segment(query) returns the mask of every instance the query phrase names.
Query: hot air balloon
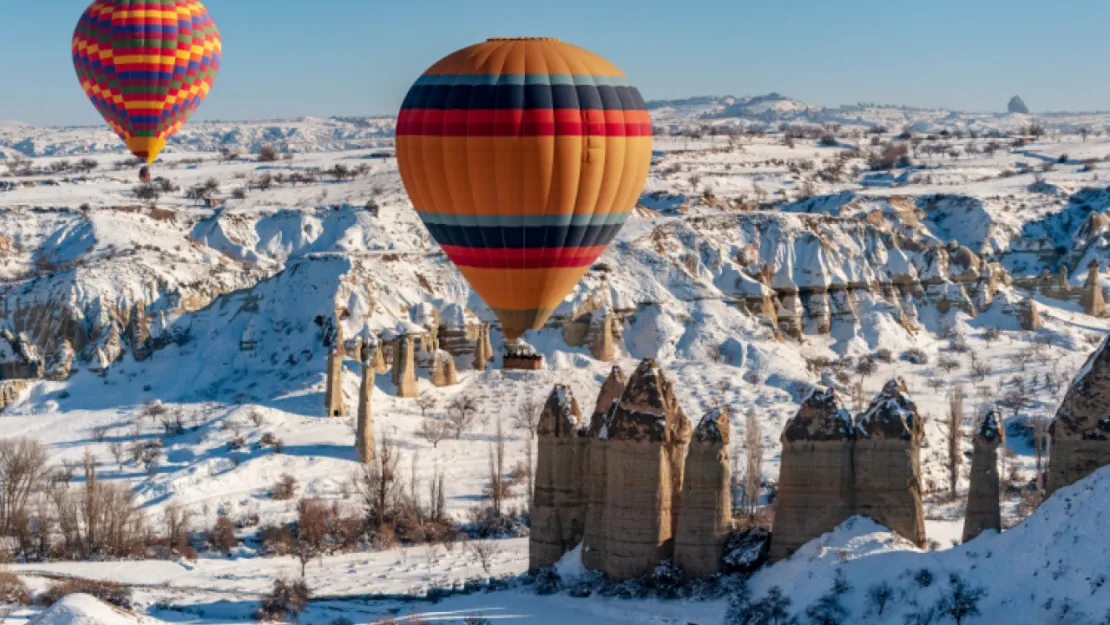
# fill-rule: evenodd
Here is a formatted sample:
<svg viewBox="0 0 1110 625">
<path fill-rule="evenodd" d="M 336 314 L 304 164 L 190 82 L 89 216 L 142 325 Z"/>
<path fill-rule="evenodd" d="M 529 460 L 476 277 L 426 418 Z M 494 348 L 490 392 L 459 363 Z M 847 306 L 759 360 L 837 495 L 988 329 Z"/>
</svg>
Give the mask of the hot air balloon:
<svg viewBox="0 0 1110 625">
<path fill-rule="evenodd" d="M 97 109 L 134 155 L 152 164 L 170 136 L 177 132 L 208 94 L 219 68 L 221 51 L 221 40 L 216 25 L 201 2 L 194 0 L 96 0 L 85 11 L 76 28 L 72 43 L 73 62 L 82 87 Z"/>
<path fill-rule="evenodd" d="M 551 38 L 497 38 L 465 48 L 438 61 L 417 80 L 405 98 L 396 126 L 396 153 L 404 186 L 431 235 L 501 322 L 506 340 L 518 340 L 526 330 L 540 328 L 616 235 L 634 207 L 647 176 L 651 158 L 652 126 L 643 98 L 618 68 L 592 52 Z"/>
</svg>

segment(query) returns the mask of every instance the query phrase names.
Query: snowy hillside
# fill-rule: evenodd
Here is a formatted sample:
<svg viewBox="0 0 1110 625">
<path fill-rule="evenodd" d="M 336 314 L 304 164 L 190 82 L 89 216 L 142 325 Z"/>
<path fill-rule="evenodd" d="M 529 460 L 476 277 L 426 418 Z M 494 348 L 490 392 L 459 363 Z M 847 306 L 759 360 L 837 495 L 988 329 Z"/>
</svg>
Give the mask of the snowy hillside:
<svg viewBox="0 0 1110 625">
<path fill-rule="evenodd" d="M 835 387 L 856 414 L 892 375 L 902 375 L 926 422 L 922 466 L 929 553 L 908 549 L 867 520 L 857 520 L 752 579 L 753 601 L 780 585 L 802 611 L 825 590 L 839 566 L 855 587 L 842 603 L 862 620 L 868 588 L 884 578 L 908 600 L 873 622 L 902 622 L 911 598 L 932 605 L 954 571 L 989 590 L 982 622 L 1017 621 L 1037 608 L 1037 622 L 1068 622 L 1062 609 L 1097 623 L 1108 609 L 1095 561 L 1057 566 L 1055 550 L 1095 553 L 1107 528 L 1093 493 L 1106 490 L 1107 473 L 1059 495 L 1019 527 L 960 546 L 968 463 L 963 462 L 952 497 L 944 417 L 950 392 L 963 389 L 965 433 L 988 402 L 1002 401 L 1009 435 L 1003 508 L 1007 526 L 1020 522 L 1035 506 L 1035 423 L 1053 414 L 1071 378 L 1108 331 L 1103 292 L 1110 252 L 1110 139 L 1102 132 L 1110 117 L 977 115 L 880 107 L 818 108 L 774 94 L 756 98 L 701 98 L 652 104 L 655 125 L 672 133 L 656 137 L 654 164 L 634 217 L 544 328 L 525 337 L 545 359 L 540 372 L 503 371 L 497 321 L 427 234 L 404 193 L 392 153 L 392 120 L 380 118 L 190 124 L 153 170 L 166 180 L 155 198 L 139 198 L 135 173 L 110 132 L 1 124 L 0 206 L 0 437 L 32 437 L 47 445 L 48 466 L 67 488 L 78 489 L 86 450 L 101 482 L 124 488 L 158 531 L 184 509 L 199 558 L 85 563 L 26 562 L 16 569 L 38 591 L 53 573 L 119 581 L 136 589 L 136 611 L 168 621 L 247 621 L 275 576 L 297 577 L 299 562 L 266 550 L 262 530 L 298 518 L 298 499 L 321 499 L 342 515 L 362 514 L 353 420 L 362 376 L 355 340 L 430 329 L 452 339 L 459 385 L 433 386 L 430 355 L 418 349 L 419 400 L 398 398 L 389 374 L 378 375 L 371 390 L 375 437 L 397 443 L 400 469 L 422 506 L 432 505 L 429 489 L 443 477 L 445 514 L 465 526 L 491 493 L 488 455 L 502 423 L 508 470 L 527 462 L 535 441 L 511 422 L 523 405 L 543 401 L 556 383 L 568 385 L 588 416 L 612 364 L 595 359 L 584 339 L 604 317 L 615 320 L 618 364 L 629 374 L 640 358 L 657 358 L 691 420 L 720 405 L 730 406 L 736 472 L 743 464 L 747 412 L 762 426 L 763 505 L 774 497 L 780 460 L 779 434 L 811 387 Z M 393 613 L 428 612 L 442 622 L 475 614 L 536 623 L 716 623 L 726 603 L 536 596 L 528 589 L 461 595 L 435 606 L 413 599 L 482 578 L 522 574 L 527 567 L 527 538 L 502 538 L 488 568 L 462 547 L 366 542 L 308 563 L 306 579 L 321 598 L 302 619 L 323 624 L 343 614 L 359 624 Z M 346 414 L 324 417 L 326 341 L 338 326 L 346 340 L 342 377 Z M 427 427 L 445 420 L 466 399 L 478 417 L 457 435 L 432 441 Z M 491 321 L 494 363 L 475 371 L 469 326 Z M 232 520 L 237 544 L 228 558 L 205 541 L 221 518 Z M 507 493 L 506 509 L 526 507 L 525 485 L 518 475 Z M 933 569 L 936 581 L 918 593 L 903 570 Z M 758 129 L 758 134 L 701 132 L 714 125 Z M 293 497 L 274 496 L 286 474 L 295 482 Z M 1003 590 L 989 578 L 1019 567 Z M 1034 138 L 1016 134 L 1035 121 L 1046 128 Z M 784 133 L 782 124 L 811 126 L 820 132 Z M 276 159 L 260 159 L 262 145 L 278 148 Z"/>
</svg>

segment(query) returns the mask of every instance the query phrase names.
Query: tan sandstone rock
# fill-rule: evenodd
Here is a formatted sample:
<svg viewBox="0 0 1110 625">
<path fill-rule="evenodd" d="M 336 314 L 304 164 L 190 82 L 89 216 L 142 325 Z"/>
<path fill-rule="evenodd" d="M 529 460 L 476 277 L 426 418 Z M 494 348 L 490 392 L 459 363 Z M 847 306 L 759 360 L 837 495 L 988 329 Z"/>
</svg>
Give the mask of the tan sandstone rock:
<svg viewBox="0 0 1110 625">
<path fill-rule="evenodd" d="M 458 384 L 457 373 L 453 357 L 446 351 L 440 350 L 434 355 L 433 362 L 433 368 L 431 378 L 432 384 L 438 387 L 452 386 Z"/>
<path fill-rule="evenodd" d="M 710 411 L 704 416 L 695 430 L 686 455 L 681 502 L 674 542 L 674 562 L 691 578 L 705 578 L 720 572 L 725 543 L 732 528 L 732 515 L 730 495 L 731 470 L 728 449 L 730 434 L 729 412 L 726 407 Z"/>
<path fill-rule="evenodd" d="M 1088 274 L 1080 296 L 1080 303 L 1087 315 L 1099 317 L 1106 315 L 1106 305 L 1099 277 L 1100 264 L 1098 260 L 1092 260 L 1088 267 Z"/>
<path fill-rule="evenodd" d="M 1005 443 L 1005 432 L 1002 415 L 993 404 L 981 419 L 973 439 L 973 452 L 970 476 L 970 483 L 962 539 L 963 543 L 972 540 L 984 531 L 990 530 L 1001 531 L 1000 494 L 1000 480 L 997 449 L 1000 445 Z"/>
<path fill-rule="evenodd" d="M 605 529 L 607 533 L 606 548 L 602 570 L 612 579 L 626 579 L 649 574 L 661 562 L 672 558 L 674 530 L 681 499 L 685 450 L 691 431 L 689 421 L 676 400 L 672 386 L 654 359 L 644 359 L 630 378 L 607 426 L 606 471 L 607 475 Z"/>
<path fill-rule="evenodd" d="M 402 398 L 412 398 L 418 395 L 418 384 L 415 371 L 413 340 L 408 334 L 402 334 L 395 340 L 393 352 L 394 356 L 392 372 L 392 381 L 395 387 L 395 396 Z"/>
<path fill-rule="evenodd" d="M 1071 384 L 1049 429 L 1052 441 L 1052 452 L 1050 456 L 1047 486 L 1048 495 L 1085 477 L 1101 467 L 1110 464 L 1110 419 L 1107 415 L 1110 401 L 1110 338 L 1109 336 L 1088 359 Z"/>
<path fill-rule="evenodd" d="M 871 518 L 919 546 L 924 547 L 926 538 L 925 533 L 920 481 L 920 444 L 922 436 L 922 421 L 902 379 L 898 378 L 887 383 L 858 420 L 853 458 L 854 465 L 856 512 Z"/>
<path fill-rule="evenodd" d="M 855 514 L 853 460 L 854 434 L 851 414 L 842 404 L 836 392 L 830 389 L 818 388 L 810 392 L 795 415 L 788 422 L 780 438 L 783 446 L 778 492 L 775 504 L 776 513 L 773 526 L 771 556 L 773 560 L 785 559 L 805 543 L 833 529 Z"/>
<path fill-rule="evenodd" d="M 374 460 L 375 451 L 373 435 L 372 414 L 372 399 L 376 375 L 373 363 L 373 357 L 374 351 L 368 343 L 363 343 L 360 348 L 360 361 L 362 365 L 362 376 L 359 394 L 359 401 L 356 418 L 356 448 L 360 462 L 367 464 Z"/>
<path fill-rule="evenodd" d="M 529 544 L 529 567 L 532 571 L 551 566 L 581 541 L 585 527 L 587 499 L 581 456 L 586 448 L 578 444 L 578 431 L 581 414 L 578 404 L 569 387 L 558 384 L 547 399 L 537 428 L 538 448 L 534 496 L 531 514 L 532 525 Z"/>
<path fill-rule="evenodd" d="M 609 421 L 627 384 L 627 379 L 620 367 L 614 365 L 601 388 L 586 436 L 586 450 L 584 462 L 587 507 L 586 524 L 583 543 L 582 558 L 585 567 L 592 570 L 602 570 L 607 541 L 606 524 L 607 467 L 608 431 Z"/>
<path fill-rule="evenodd" d="M 606 310 L 596 321 L 598 326 L 590 343 L 590 351 L 592 356 L 596 359 L 605 362 L 612 362 L 616 357 L 616 350 L 612 327 L 614 322 L 613 316 Z"/>
</svg>

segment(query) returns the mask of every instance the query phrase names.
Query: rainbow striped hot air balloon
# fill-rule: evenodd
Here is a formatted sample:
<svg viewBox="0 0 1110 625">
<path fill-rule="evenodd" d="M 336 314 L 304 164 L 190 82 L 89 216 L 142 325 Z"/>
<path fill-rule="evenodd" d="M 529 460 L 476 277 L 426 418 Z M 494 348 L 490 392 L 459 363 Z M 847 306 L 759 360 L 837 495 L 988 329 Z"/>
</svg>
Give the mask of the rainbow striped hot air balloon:
<svg viewBox="0 0 1110 625">
<path fill-rule="evenodd" d="M 220 65 L 221 41 L 216 25 L 201 2 L 194 0 L 96 0 L 83 14 L 75 31 L 72 44 L 73 61 L 82 88 L 111 127 L 124 141 L 133 154 L 152 163 L 165 145 L 168 138 L 177 132 L 209 92 Z"/>
<path fill-rule="evenodd" d="M 432 236 L 500 320 L 507 340 L 516 340 L 527 330 L 541 327 L 619 231 L 639 197 L 650 166 L 652 130 L 644 100 L 619 69 L 595 54 L 556 39 L 491 39 L 453 53 L 432 66 L 411 88 L 400 111 L 396 133 L 399 168 L 406 190 Z"/>
</svg>

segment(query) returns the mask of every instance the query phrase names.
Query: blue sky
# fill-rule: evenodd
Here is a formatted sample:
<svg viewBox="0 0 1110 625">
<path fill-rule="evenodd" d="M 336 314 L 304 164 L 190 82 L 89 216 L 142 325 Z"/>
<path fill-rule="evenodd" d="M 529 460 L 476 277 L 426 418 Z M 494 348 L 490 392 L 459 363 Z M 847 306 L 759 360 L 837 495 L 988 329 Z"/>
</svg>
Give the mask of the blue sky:
<svg viewBox="0 0 1110 625">
<path fill-rule="evenodd" d="M 394 114 L 410 83 L 435 60 L 456 49 L 492 36 L 553 36 L 596 51 L 624 69 L 648 99 L 708 94 L 754 95 L 774 91 L 812 103 L 832 105 L 860 102 L 942 106 L 965 110 L 1002 110 L 1011 95 L 1019 93 L 1033 110 L 1110 110 L 1110 39 L 1104 32 L 1110 20 L 1110 3 L 1105 0 L 981 0 L 909 2 L 894 0 L 807 0 L 753 2 L 749 0 L 469 0 L 207 0 L 224 38 L 224 64 L 212 93 L 196 119 L 234 119 L 289 116 Z M 93 124 L 100 120 L 75 81 L 69 57 L 70 34 L 88 0 L 0 0 L 0 119 L 16 119 L 38 124 Z"/>
</svg>

